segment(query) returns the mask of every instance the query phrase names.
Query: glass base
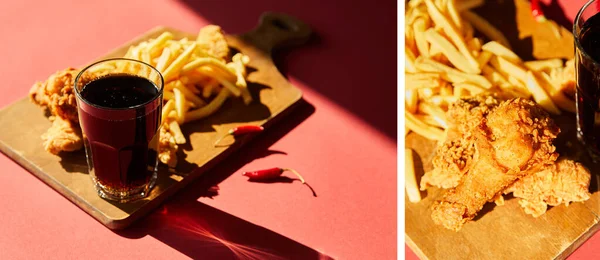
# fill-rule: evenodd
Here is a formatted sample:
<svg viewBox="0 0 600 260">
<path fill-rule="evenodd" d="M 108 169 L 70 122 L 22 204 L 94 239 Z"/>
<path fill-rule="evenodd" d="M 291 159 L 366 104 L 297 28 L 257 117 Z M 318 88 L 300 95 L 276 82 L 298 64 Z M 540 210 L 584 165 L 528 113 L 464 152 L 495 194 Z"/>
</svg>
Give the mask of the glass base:
<svg viewBox="0 0 600 260">
<path fill-rule="evenodd" d="M 157 172 L 154 170 L 148 184 L 135 188 L 125 191 L 116 191 L 106 187 L 100 183 L 94 178 L 92 178 L 94 185 L 99 196 L 105 199 L 121 203 L 125 203 L 130 202 L 137 200 L 142 199 L 148 196 L 151 190 L 155 185 L 157 177 Z"/>
</svg>

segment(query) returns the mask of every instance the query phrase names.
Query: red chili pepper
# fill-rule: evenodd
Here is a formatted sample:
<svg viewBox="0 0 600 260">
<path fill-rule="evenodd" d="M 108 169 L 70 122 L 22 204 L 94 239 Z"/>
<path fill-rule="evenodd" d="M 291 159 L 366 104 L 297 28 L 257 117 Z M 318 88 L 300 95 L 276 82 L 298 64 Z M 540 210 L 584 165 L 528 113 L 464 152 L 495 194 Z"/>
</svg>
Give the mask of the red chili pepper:
<svg viewBox="0 0 600 260">
<path fill-rule="evenodd" d="M 247 177 L 251 180 L 267 180 L 276 178 L 282 175 L 285 171 L 289 171 L 295 174 L 300 180 L 303 184 L 307 184 L 306 183 L 303 177 L 296 171 L 292 169 L 275 167 L 275 168 L 266 169 L 262 170 L 248 172 L 244 172 L 242 175 Z"/>
<path fill-rule="evenodd" d="M 538 22 L 542 22 L 546 21 L 546 18 L 541 8 L 539 0 L 531 0 L 531 8 L 532 14 L 536 20 Z"/>
<path fill-rule="evenodd" d="M 221 137 L 215 141 L 214 145 L 217 146 L 219 142 L 223 140 L 225 137 L 230 136 L 237 136 L 249 133 L 254 133 L 263 131 L 265 129 L 261 126 L 250 125 L 246 125 L 244 126 L 240 126 L 229 130 L 227 134 Z"/>
</svg>

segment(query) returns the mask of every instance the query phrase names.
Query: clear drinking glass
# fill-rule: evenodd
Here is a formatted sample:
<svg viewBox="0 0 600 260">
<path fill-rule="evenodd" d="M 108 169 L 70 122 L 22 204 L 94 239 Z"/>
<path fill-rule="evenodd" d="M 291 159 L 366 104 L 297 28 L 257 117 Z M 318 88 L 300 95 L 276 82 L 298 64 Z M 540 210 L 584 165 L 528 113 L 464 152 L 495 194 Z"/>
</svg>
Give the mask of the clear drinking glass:
<svg viewBox="0 0 600 260">
<path fill-rule="evenodd" d="M 584 143 L 593 159 L 597 161 L 600 157 L 600 49 L 600 26 L 599 3 L 595 0 L 590 0 L 581 8 L 576 17 L 574 23 L 573 31 L 575 42 L 575 68 L 576 82 L 577 116 L 577 135 L 579 140 Z"/>
<path fill-rule="evenodd" d="M 80 125 L 82 129 L 89 172 L 99 196 L 112 201 L 126 202 L 146 197 L 154 185 L 157 175 L 159 130 L 161 123 L 162 95 L 164 82 L 161 73 L 148 64 L 135 60 L 118 58 L 99 61 L 83 69 L 76 78 L 74 88 L 76 93 Z"/>
</svg>

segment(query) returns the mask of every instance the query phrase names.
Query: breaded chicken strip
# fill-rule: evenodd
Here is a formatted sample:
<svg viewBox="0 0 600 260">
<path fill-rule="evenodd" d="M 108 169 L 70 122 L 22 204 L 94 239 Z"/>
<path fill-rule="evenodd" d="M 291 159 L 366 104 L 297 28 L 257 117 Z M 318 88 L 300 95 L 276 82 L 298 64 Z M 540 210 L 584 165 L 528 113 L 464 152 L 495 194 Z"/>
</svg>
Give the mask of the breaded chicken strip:
<svg viewBox="0 0 600 260">
<path fill-rule="evenodd" d="M 83 143 L 81 131 L 79 125 L 61 117 L 51 117 L 53 122 L 51 127 L 41 136 L 44 141 L 43 143 L 45 150 L 53 154 L 57 154 L 62 151 L 70 152 L 82 149 Z"/>
<path fill-rule="evenodd" d="M 523 208 L 526 213 L 537 217 L 545 213 L 548 205 L 552 206 L 556 206 L 563 203 L 567 205 L 571 202 L 579 202 L 587 200 L 591 195 L 588 191 L 591 177 L 590 172 L 581 164 L 568 159 L 560 159 L 554 164 L 547 166 L 543 170 L 520 179 L 514 183 L 504 191 L 504 195 L 512 192 L 515 197 L 520 198 L 519 203 Z"/>
</svg>

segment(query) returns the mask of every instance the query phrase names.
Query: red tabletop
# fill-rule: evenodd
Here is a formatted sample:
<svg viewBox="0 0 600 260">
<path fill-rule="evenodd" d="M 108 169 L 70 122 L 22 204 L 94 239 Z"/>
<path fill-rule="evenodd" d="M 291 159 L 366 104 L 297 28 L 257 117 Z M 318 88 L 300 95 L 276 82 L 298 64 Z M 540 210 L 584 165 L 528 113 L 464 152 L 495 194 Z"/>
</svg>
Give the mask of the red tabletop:
<svg viewBox="0 0 600 260">
<path fill-rule="evenodd" d="M 53 72 L 69 66 L 81 66 L 153 27 L 163 25 L 193 32 L 210 23 L 220 24 L 228 33 L 235 34 L 251 30 L 263 11 L 277 11 L 293 15 L 311 25 L 317 36 L 304 47 L 278 53 L 278 61 L 284 74 L 303 91 L 306 102 L 287 117 L 175 196 L 158 209 L 126 230 L 118 232 L 109 230 L 6 156 L 0 154 L 0 259 L 28 259 L 45 258 L 68 259 L 224 259 L 239 258 L 260 259 L 281 257 L 288 259 L 386 259 L 395 258 L 397 250 L 396 122 L 396 4 L 392 1 L 333 2 L 329 1 L 174 1 L 125 1 L 121 0 L 83 1 L 54 0 L 50 1 L 0 1 L 0 94 L 0 106 L 5 106 L 25 96 L 35 80 L 43 80 Z M 241 171 L 274 167 L 292 167 L 300 171 L 319 195 L 315 199 L 306 187 L 297 183 L 251 183 L 241 175 Z M 219 194 L 210 198 L 205 190 L 217 183 L 220 188 Z M 23 136 L 27 138 L 41 139 L 39 136 Z"/>
<path fill-rule="evenodd" d="M 543 6 L 543 10 L 547 16 L 565 26 L 570 26 L 579 10 L 587 0 L 542 0 Z M 596 259 L 600 258 L 600 250 L 597 249 L 600 247 L 600 233 L 596 233 L 573 253 L 569 257 L 569 259 Z M 418 259 L 418 257 L 411 251 L 409 247 L 405 245 L 406 259 Z"/>
</svg>

